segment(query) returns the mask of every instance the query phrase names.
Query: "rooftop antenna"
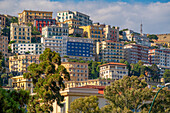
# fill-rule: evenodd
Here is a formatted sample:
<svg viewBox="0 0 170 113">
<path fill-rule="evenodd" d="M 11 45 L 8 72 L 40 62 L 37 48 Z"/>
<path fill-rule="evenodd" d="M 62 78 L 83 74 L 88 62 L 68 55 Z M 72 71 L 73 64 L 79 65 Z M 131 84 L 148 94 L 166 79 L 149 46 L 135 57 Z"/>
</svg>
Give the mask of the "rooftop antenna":
<svg viewBox="0 0 170 113">
<path fill-rule="evenodd" d="M 140 31 L 141 36 L 142 34 L 142 25 L 143 27 L 142 22 L 141 20 Z"/>
</svg>

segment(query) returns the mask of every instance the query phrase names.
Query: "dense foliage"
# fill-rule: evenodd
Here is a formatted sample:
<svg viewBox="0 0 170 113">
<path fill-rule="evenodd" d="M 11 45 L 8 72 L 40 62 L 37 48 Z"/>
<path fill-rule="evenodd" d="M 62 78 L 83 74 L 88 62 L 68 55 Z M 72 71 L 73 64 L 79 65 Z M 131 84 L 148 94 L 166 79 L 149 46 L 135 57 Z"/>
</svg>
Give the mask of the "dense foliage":
<svg viewBox="0 0 170 113">
<path fill-rule="evenodd" d="M 25 113 L 26 111 L 26 107 L 25 109 L 27 102 L 28 104 L 29 96 L 29 92 L 24 90 L 18 90 L 20 91 L 12 90 L 8 90 L 8 91 L 4 89 L 0 88 L 0 113 Z"/>
<path fill-rule="evenodd" d="M 99 104 L 97 96 L 92 96 L 88 97 L 80 98 L 74 100 L 72 103 L 71 101 L 70 110 L 69 112 L 72 113 L 100 113 L 100 110 L 98 104 Z"/>
<path fill-rule="evenodd" d="M 46 48 L 44 52 L 40 56 L 39 61 L 40 59 L 40 64 L 34 64 L 36 63 L 31 64 L 28 68 L 28 73 L 25 73 L 24 76 L 26 78 L 32 79 L 34 90 L 35 95 L 31 96 L 28 107 L 28 112 L 32 113 L 41 112 L 52 112 L 53 110 L 53 104 L 56 100 L 59 106 L 62 106 L 61 102 L 63 101 L 64 97 L 60 95 L 60 90 L 63 90 L 65 87 L 63 82 L 63 78 L 65 80 L 69 80 L 70 78 L 69 74 L 65 68 L 65 67 L 61 65 L 61 58 L 59 54 L 55 52 L 53 52 L 48 48 Z"/>
<path fill-rule="evenodd" d="M 138 77 L 134 76 L 130 77 L 128 76 L 124 76 L 123 79 L 118 80 L 114 82 L 111 86 L 107 86 L 104 93 L 104 97 L 108 100 L 109 104 L 110 105 L 106 105 L 103 109 L 106 111 L 110 111 L 108 112 L 111 113 L 113 111 L 118 112 L 122 112 L 126 109 L 127 110 L 134 110 L 136 112 L 142 108 L 146 107 L 144 101 L 146 101 L 152 98 L 152 90 L 146 87 L 147 85 L 147 83 L 143 80 L 139 80 Z"/>
<path fill-rule="evenodd" d="M 163 75 L 163 79 L 164 78 L 166 83 L 169 83 L 170 81 L 170 69 L 166 69 Z"/>
</svg>

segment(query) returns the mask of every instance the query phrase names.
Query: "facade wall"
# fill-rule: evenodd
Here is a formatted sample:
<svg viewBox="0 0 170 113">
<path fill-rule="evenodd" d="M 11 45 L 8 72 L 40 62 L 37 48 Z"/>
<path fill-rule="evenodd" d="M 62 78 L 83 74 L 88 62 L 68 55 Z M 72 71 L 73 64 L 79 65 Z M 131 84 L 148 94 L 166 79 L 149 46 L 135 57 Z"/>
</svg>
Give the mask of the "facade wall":
<svg viewBox="0 0 170 113">
<path fill-rule="evenodd" d="M 92 24 L 92 20 L 89 19 L 91 18 L 87 15 L 76 11 L 59 11 L 61 12 L 57 12 L 57 19 L 56 17 L 57 22 L 63 22 L 67 20 L 74 19 L 78 21 L 81 21 L 79 22 L 80 26 L 84 26 L 91 25 Z"/>
<path fill-rule="evenodd" d="M 10 45 L 12 50 L 12 53 L 25 54 L 27 53 L 28 55 L 27 51 L 28 52 L 31 52 L 28 54 L 32 54 L 30 55 L 42 54 L 44 50 L 44 45 L 41 43 L 14 43 Z"/>
<path fill-rule="evenodd" d="M 16 76 L 11 78 L 12 80 L 12 87 L 16 90 L 24 89 L 25 90 L 29 90 L 32 94 L 33 88 L 32 80 L 30 79 L 25 79 L 23 76 L 23 75 L 19 76 Z"/>
<path fill-rule="evenodd" d="M 16 24 L 18 23 L 11 23 L 10 32 L 10 41 L 15 41 L 17 43 L 31 43 L 31 26 L 21 25 Z"/>
<path fill-rule="evenodd" d="M 110 25 L 104 25 L 103 31 L 104 31 L 105 36 L 107 40 L 118 41 L 119 41 L 119 27 L 114 27 L 113 25 L 112 29 Z"/>
<path fill-rule="evenodd" d="M 80 87 L 85 86 L 89 86 L 87 85 L 92 86 L 90 85 L 95 86 L 103 86 L 112 85 L 110 84 L 114 82 L 114 80 L 99 79 L 88 79 L 90 80 L 80 81 L 66 81 L 65 83 L 65 87 L 68 88 Z"/>
<path fill-rule="evenodd" d="M 61 55 L 63 58 L 63 56 L 67 56 L 72 59 L 78 59 L 82 58 L 84 60 L 89 61 L 87 60 L 92 60 L 94 61 L 93 47 L 93 41 L 92 39 L 80 38 L 71 37 L 59 36 L 54 36 L 51 38 L 42 38 L 42 43 L 44 44 L 45 48 L 49 48 L 53 51 L 55 51 Z M 80 47 L 78 46 L 81 45 Z"/>
<path fill-rule="evenodd" d="M 17 75 L 21 75 L 26 72 L 27 72 L 27 67 L 32 63 L 38 63 L 36 64 L 40 63 L 39 59 L 39 55 L 17 55 L 13 56 L 10 56 L 9 59 L 9 71 L 12 72 L 16 72 L 19 74 Z"/>
<path fill-rule="evenodd" d="M 41 32 L 39 33 L 42 33 L 42 27 L 54 25 L 56 25 L 56 20 L 54 19 L 35 19 L 34 22 L 34 28 L 35 26 L 37 30 Z"/>
<path fill-rule="evenodd" d="M 52 19 L 52 13 L 54 12 L 40 11 L 36 11 L 28 10 L 24 10 L 23 12 L 18 14 L 18 19 L 19 25 L 22 24 L 26 24 L 31 23 L 33 26 L 34 22 L 34 19 Z"/>
<path fill-rule="evenodd" d="M 170 66 L 170 49 L 149 49 L 149 58 L 148 59 L 150 64 L 155 64 L 161 66 Z"/>
<path fill-rule="evenodd" d="M 106 40 L 103 30 L 103 27 L 99 25 L 93 24 L 94 25 L 84 26 L 80 26 L 81 29 L 82 27 L 84 34 L 86 34 L 88 38 L 90 38 L 94 40 L 94 42 L 102 41 Z"/>
<path fill-rule="evenodd" d="M 6 36 L 0 35 L 0 50 L 2 53 L 4 57 L 8 57 L 8 37 Z"/>
<path fill-rule="evenodd" d="M 0 27 L 3 28 L 6 26 L 6 17 L 5 16 L 0 14 Z"/>
<path fill-rule="evenodd" d="M 134 64 L 138 62 L 140 60 L 145 63 L 148 63 L 148 53 L 149 47 L 145 46 L 142 46 L 138 44 L 128 44 L 124 46 L 125 54 L 125 60 L 129 62 L 130 63 L 134 63 Z"/>
<path fill-rule="evenodd" d="M 101 60 L 108 62 L 118 62 L 122 59 L 124 59 L 124 48 L 123 50 L 124 43 L 120 42 L 116 42 L 107 40 L 108 41 L 97 42 L 96 52 L 97 52 L 98 57 L 98 61 L 102 61 Z"/>
<path fill-rule="evenodd" d="M 44 37 L 48 37 L 49 38 L 53 36 L 68 36 L 69 30 L 68 32 L 68 27 L 66 26 L 61 27 L 53 25 L 54 26 L 47 26 L 42 28 L 42 36 Z"/>
<path fill-rule="evenodd" d="M 82 81 L 87 80 L 89 75 L 88 72 L 88 63 L 84 63 L 72 62 L 64 62 L 60 65 L 62 65 L 66 68 L 70 75 L 70 80 L 73 81 Z"/>
<path fill-rule="evenodd" d="M 101 65 L 100 68 L 100 77 L 103 78 L 108 79 L 108 78 L 116 80 L 123 78 L 123 76 L 127 76 L 128 74 L 128 70 L 126 65 L 122 63 L 117 63 L 109 62 L 111 63 Z"/>
</svg>

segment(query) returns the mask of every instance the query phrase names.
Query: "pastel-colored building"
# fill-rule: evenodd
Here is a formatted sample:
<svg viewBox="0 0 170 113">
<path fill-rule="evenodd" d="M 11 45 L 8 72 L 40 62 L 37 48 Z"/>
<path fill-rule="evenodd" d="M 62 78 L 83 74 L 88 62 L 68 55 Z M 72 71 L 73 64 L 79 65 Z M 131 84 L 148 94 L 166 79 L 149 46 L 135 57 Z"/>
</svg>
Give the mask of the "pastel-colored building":
<svg viewBox="0 0 170 113">
<path fill-rule="evenodd" d="M 8 56 L 8 37 L 6 36 L 0 35 L 0 51 L 2 52 L 3 56 L 7 58 Z"/>
<path fill-rule="evenodd" d="M 150 64 L 155 64 L 161 66 L 168 66 L 169 68 L 170 64 L 170 49 L 149 49 L 149 54 L 148 59 Z"/>
<path fill-rule="evenodd" d="M 10 44 L 11 50 L 12 48 L 12 53 L 24 54 L 28 54 L 35 55 L 42 54 L 44 50 L 44 45 L 41 43 L 12 43 L 14 44 Z"/>
<path fill-rule="evenodd" d="M 81 26 L 85 26 L 90 25 L 92 24 L 92 20 L 90 20 L 90 16 L 87 15 L 76 11 L 71 11 L 67 10 L 69 11 L 58 11 L 57 13 L 57 17 L 56 18 L 57 22 L 63 22 L 67 20 L 74 19 L 78 21 L 79 21 L 79 25 Z"/>
<path fill-rule="evenodd" d="M 18 19 L 19 25 L 22 24 L 29 24 L 29 23 L 33 25 L 34 23 L 34 19 L 52 19 L 52 13 L 54 12 L 46 11 L 37 11 L 29 10 L 25 10 L 21 13 L 18 13 Z"/>
<path fill-rule="evenodd" d="M 11 23 L 10 28 L 10 41 L 15 41 L 17 43 L 31 43 L 31 26 L 23 25 L 19 25 L 16 23 Z"/>
<path fill-rule="evenodd" d="M 148 63 L 148 53 L 149 47 L 147 46 L 143 46 L 138 44 L 132 43 L 130 44 L 128 44 L 124 46 L 125 56 L 125 60 L 129 62 L 130 63 L 134 63 L 134 64 L 138 62 L 140 60 L 144 63 Z"/>
<path fill-rule="evenodd" d="M 51 38 L 53 36 L 68 36 L 69 35 L 68 26 L 63 24 L 62 26 L 58 26 L 54 25 L 50 26 L 46 26 L 42 28 L 42 36 L 44 37 Z"/>
<path fill-rule="evenodd" d="M 104 30 L 104 34 L 107 40 L 118 41 L 119 41 L 119 27 L 113 27 L 115 26 L 111 27 L 110 25 L 104 25 L 103 32 Z"/>
<path fill-rule="evenodd" d="M 16 76 L 11 78 L 12 80 L 12 87 L 16 90 L 24 89 L 25 90 L 29 90 L 32 94 L 33 88 L 32 80 L 30 79 L 26 79 L 22 76 L 24 75 L 19 75 L 21 76 Z"/>
<path fill-rule="evenodd" d="M 6 26 L 6 17 L 5 16 L 0 14 L 0 27 L 3 28 Z"/>
<path fill-rule="evenodd" d="M 107 41 L 97 42 L 96 47 L 96 51 L 98 59 L 97 57 L 98 62 L 99 61 L 103 61 L 101 60 L 108 62 L 120 62 L 121 59 L 124 59 L 124 48 L 123 50 L 124 43 L 120 42 L 110 41 L 112 40 L 105 40 Z"/>
<path fill-rule="evenodd" d="M 17 75 L 21 75 L 26 72 L 27 72 L 27 67 L 32 63 L 38 63 L 36 64 L 40 63 L 39 59 L 39 55 L 26 55 L 28 54 L 22 55 L 17 55 L 17 54 L 13 56 L 9 56 L 9 71 L 12 72 L 16 73 Z"/>
<path fill-rule="evenodd" d="M 80 98 L 81 97 L 88 97 L 94 95 L 92 96 L 97 96 L 99 100 L 98 99 L 99 105 L 98 104 L 99 108 L 101 108 L 109 103 L 107 101 L 104 97 L 103 94 L 105 86 L 86 86 L 84 87 L 68 88 L 67 88 L 63 91 L 60 92 L 63 97 L 64 95 L 64 101 L 62 102 L 64 106 L 62 107 L 60 107 L 58 106 L 56 100 L 53 104 L 53 112 L 51 113 L 69 113 L 71 102 L 72 102 L 76 99 Z"/>
<path fill-rule="evenodd" d="M 32 26 L 36 27 L 37 30 L 41 33 L 42 33 L 42 27 L 54 25 L 56 25 L 56 20 L 54 19 L 34 19 L 34 25 Z"/>
<path fill-rule="evenodd" d="M 70 75 L 70 80 L 73 81 L 83 81 L 88 80 L 89 72 L 88 67 L 88 63 L 84 63 L 72 62 L 64 62 L 60 65 L 62 65 L 66 68 Z"/>
<path fill-rule="evenodd" d="M 94 40 L 94 42 L 106 41 L 104 40 L 106 40 L 103 30 L 103 26 L 98 23 L 94 23 L 96 24 L 85 26 L 81 26 L 79 27 L 83 29 L 83 35 L 87 37 L 88 38 L 90 38 Z"/>
<path fill-rule="evenodd" d="M 123 78 L 123 76 L 128 76 L 128 72 L 127 65 L 122 63 L 119 63 L 112 62 L 98 66 L 100 67 L 100 77 L 103 78 L 108 79 L 108 78 L 116 80 Z"/>
<path fill-rule="evenodd" d="M 71 19 L 69 20 L 65 20 L 64 22 L 60 22 L 59 24 L 63 23 L 68 25 L 69 29 L 69 35 L 72 35 L 76 37 L 81 37 L 83 34 L 83 29 L 78 27 L 80 26 L 80 21 L 75 19 Z"/>
<path fill-rule="evenodd" d="M 65 81 L 65 83 L 64 83 L 66 88 L 68 88 L 81 87 L 90 85 L 93 86 L 103 86 L 112 85 L 110 84 L 114 82 L 114 80 L 110 79 L 111 80 L 103 79 L 87 79 L 89 80 L 81 81 Z"/>
</svg>

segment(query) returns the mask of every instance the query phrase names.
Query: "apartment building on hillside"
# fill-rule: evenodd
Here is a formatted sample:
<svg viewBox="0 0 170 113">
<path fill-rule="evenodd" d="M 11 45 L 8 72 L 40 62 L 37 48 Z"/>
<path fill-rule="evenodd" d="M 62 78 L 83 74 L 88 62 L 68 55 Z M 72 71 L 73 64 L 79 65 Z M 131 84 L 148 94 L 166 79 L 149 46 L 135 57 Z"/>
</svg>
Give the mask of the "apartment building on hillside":
<svg viewBox="0 0 170 113">
<path fill-rule="evenodd" d="M 12 43 L 14 44 L 10 44 L 11 50 L 12 48 L 12 53 L 24 54 L 28 54 L 35 55 L 42 54 L 44 50 L 44 45 L 41 43 Z"/>
<path fill-rule="evenodd" d="M 17 43 L 31 43 L 31 26 L 23 25 L 19 25 L 16 23 L 11 23 L 10 28 L 10 41 L 15 41 Z"/>
<path fill-rule="evenodd" d="M 145 46 L 142 46 L 138 44 L 132 43 L 130 44 L 128 44 L 124 46 L 125 56 L 125 60 L 129 62 L 130 63 L 134 63 L 134 64 L 138 62 L 140 59 L 143 63 L 147 64 L 148 62 L 148 53 L 149 47 Z"/>
<path fill-rule="evenodd" d="M 128 76 L 128 72 L 127 65 L 122 63 L 117 63 L 112 62 L 98 66 L 100 67 L 100 77 L 103 78 L 108 79 L 108 78 L 116 80 L 123 78 L 123 76 Z"/>
<path fill-rule="evenodd" d="M 112 40 L 105 40 L 107 41 L 97 42 L 96 47 L 96 52 L 98 57 L 97 58 L 98 61 L 103 61 L 101 60 L 108 62 L 120 62 L 121 59 L 124 59 L 124 48 L 123 50 L 124 43 L 120 42 L 110 41 Z"/>
<path fill-rule="evenodd" d="M 68 36 L 69 35 L 68 26 L 63 24 L 60 26 L 53 25 L 51 26 L 46 26 L 42 28 L 42 36 L 45 37 L 50 38 L 54 36 Z"/>
<path fill-rule="evenodd" d="M 83 81 L 88 80 L 89 72 L 88 67 L 88 63 L 84 63 L 72 62 L 64 62 L 60 65 L 62 65 L 66 68 L 70 75 L 70 80 L 73 81 Z"/>
<path fill-rule="evenodd" d="M 168 66 L 169 68 L 170 64 L 170 49 L 149 49 L 149 55 L 148 59 L 150 64 L 155 64 L 161 66 Z"/>
<path fill-rule="evenodd" d="M 78 21 L 79 21 L 79 25 L 81 26 L 85 26 L 90 25 L 92 24 L 92 20 L 90 20 L 90 16 L 87 15 L 79 12 L 77 11 L 71 11 L 67 10 L 69 11 L 61 11 L 57 12 L 57 17 L 56 18 L 57 22 L 63 22 L 67 20 L 74 19 Z"/>
<path fill-rule="evenodd" d="M 17 74 L 18 75 L 23 75 L 23 73 L 27 72 L 27 67 L 32 63 L 38 63 L 36 64 L 40 63 L 39 59 L 39 55 L 26 55 L 28 54 L 22 55 L 17 55 L 19 54 L 12 56 L 9 57 L 9 71 Z"/>
<path fill-rule="evenodd" d="M 54 12 L 46 11 L 37 11 L 29 10 L 25 10 L 21 13 L 18 13 L 18 21 L 19 25 L 24 24 L 32 24 L 33 26 L 34 22 L 34 19 L 52 19 L 52 13 Z"/>
</svg>

